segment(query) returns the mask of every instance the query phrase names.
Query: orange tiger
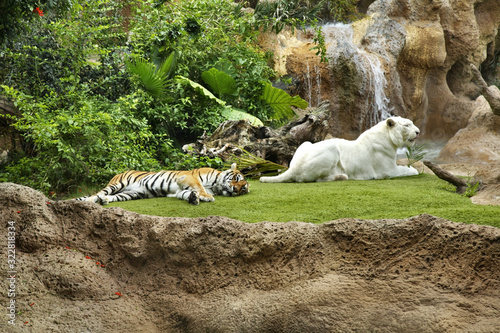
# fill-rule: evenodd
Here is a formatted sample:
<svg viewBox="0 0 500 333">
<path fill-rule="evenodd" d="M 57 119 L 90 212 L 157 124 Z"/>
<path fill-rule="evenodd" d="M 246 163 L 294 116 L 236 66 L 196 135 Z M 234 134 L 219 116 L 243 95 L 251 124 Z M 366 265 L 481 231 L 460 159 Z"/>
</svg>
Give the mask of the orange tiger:
<svg viewBox="0 0 500 333">
<path fill-rule="evenodd" d="M 203 168 L 186 171 L 163 171 L 155 172 L 127 171 L 113 177 L 107 186 L 95 195 L 82 197 L 75 199 L 82 201 L 89 201 L 105 205 L 111 202 L 122 201 L 156 197 L 175 197 L 187 201 L 191 204 L 198 205 L 200 201 L 211 202 L 215 200 L 213 195 L 234 196 L 242 195 L 249 192 L 249 185 L 242 173 L 236 169 L 236 163 L 232 163 L 230 170 L 221 171 L 211 168 Z"/>
</svg>

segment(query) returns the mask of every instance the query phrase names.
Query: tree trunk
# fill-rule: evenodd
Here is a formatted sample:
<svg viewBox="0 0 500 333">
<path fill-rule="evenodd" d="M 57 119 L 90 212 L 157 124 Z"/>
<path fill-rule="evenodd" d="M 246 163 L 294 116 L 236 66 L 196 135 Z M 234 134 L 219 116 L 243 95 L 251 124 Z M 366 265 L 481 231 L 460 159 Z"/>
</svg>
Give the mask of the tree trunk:
<svg viewBox="0 0 500 333">
<path fill-rule="evenodd" d="M 264 159 L 287 167 L 296 150 L 300 144 L 306 141 L 317 142 L 325 139 L 331 137 L 333 131 L 328 120 L 329 114 L 328 104 L 325 104 L 312 113 L 306 114 L 299 118 L 275 130 L 268 127 L 258 127 L 252 126 L 249 122 L 244 120 L 234 121 L 226 121 L 219 126 L 210 137 L 203 137 L 195 143 L 188 144 L 183 147 L 183 152 L 190 152 L 204 156 L 208 156 L 212 158 L 217 156 L 225 160 L 229 158 L 232 154 L 238 155 L 242 153 L 241 148 L 256 156 Z"/>
</svg>

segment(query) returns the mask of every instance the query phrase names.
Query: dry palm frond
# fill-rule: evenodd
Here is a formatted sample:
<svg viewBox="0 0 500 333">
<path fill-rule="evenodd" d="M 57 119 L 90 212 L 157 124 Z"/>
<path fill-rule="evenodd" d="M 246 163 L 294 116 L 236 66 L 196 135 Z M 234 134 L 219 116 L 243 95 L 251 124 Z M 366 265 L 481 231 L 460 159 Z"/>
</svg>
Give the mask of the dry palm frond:
<svg viewBox="0 0 500 333">
<path fill-rule="evenodd" d="M 287 167 L 280 165 L 256 156 L 247 151 L 243 148 L 239 147 L 243 153 L 241 156 L 234 155 L 225 162 L 225 167 L 229 167 L 232 163 L 236 163 L 239 169 L 243 174 L 247 178 L 254 178 L 258 179 L 265 174 L 267 176 L 277 175 L 279 173 L 287 169 Z"/>
</svg>

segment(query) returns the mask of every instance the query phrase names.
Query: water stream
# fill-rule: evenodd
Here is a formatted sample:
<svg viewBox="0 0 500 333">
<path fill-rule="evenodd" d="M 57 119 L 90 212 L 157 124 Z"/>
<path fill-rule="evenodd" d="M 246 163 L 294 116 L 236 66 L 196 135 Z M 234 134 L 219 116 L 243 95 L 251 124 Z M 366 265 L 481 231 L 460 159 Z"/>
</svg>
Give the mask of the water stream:
<svg viewBox="0 0 500 333">
<path fill-rule="evenodd" d="M 370 127 L 390 116 L 389 100 L 386 95 L 387 81 L 381 60 L 382 56 L 366 51 L 362 46 L 355 43 L 353 39 L 353 29 L 350 24 L 330 23 L 322 27 L 328 49 L 327 56 L 329 59 L 331 68 L 337 68 L 339 61 L 347 61 L 351 62 L 360 78 L 362 85 L 359 93 L 366 102 L 365 110 L 361 118 L 363 123 Z M 306 69 L 303 78 L 306 90 L 306 98 L 311 106 L 319 105 L 321 102 L 321 84 L 322 80 L 319 66 L 306 63 Z"/>
<path fill-rule="evenodd" d="M 305 88 L 307 96 L 307 100 L 310 106 L 316 106 L 320 105 L 322 101 L 321 96 L 321 82 L 322 80 L 321 75 L 321 71 L 320 67 L 316 64 L 310 64 L 309 61 L 306 65 L 306 71 L 303 75 L 303 81 L 305 85 Z"/>
<path fill-rule="evenodd" d="M 386 96 L 387 80 L 382 66 L 381 55 L 368 52 L 362 46 L 354 42 L 353 33 L 353 27 L 349 24 L 340 24 L 336 23 L 323 26 L 323 32 L 325 36 L 325 43 L 332 45 L 329 49 L 329 58 L 332 66 L 337 66 L 339 61 L 350 61 L 355 67 L 357 72 L 361 77 L 362 82 L 361 95 L 365 95 L 366 107 L 365 121 L 369 127 L 390 116 L 389 104 L 389 100 Z"/>
</svg>

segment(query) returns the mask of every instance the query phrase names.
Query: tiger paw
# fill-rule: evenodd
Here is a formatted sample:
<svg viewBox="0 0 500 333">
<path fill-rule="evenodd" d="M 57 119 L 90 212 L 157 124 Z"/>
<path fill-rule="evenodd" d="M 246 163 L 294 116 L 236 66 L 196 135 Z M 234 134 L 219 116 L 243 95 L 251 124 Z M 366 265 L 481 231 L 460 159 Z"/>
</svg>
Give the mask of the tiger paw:
<svg viewBox="0 0 500 333">
<path fill-rule="evenodd" d="M 213 196 L 209 195 L 201 195 L 199 196 L 201 201 L 206 202 L 211 202 L 215 201 L 215 198 Z"/>
<path fill-rule="evenodd" d="M 194 191 L 192 191 L 187 200 L 189 204 L 198 205 L 200 201 L 199 198 L 198 193 Z"/>
<path fill-rule="evenodd" d="M 109 199 L 105 196 L 104 197 L 98 196 L 97 197 L 97 198 L 95 202 L 100 204 L 103 205 L 103 206 L 108 204 L 109 203 Z"/>
</svg>

